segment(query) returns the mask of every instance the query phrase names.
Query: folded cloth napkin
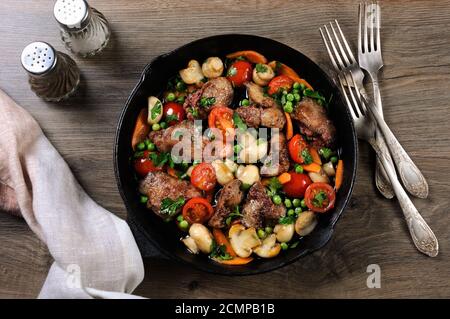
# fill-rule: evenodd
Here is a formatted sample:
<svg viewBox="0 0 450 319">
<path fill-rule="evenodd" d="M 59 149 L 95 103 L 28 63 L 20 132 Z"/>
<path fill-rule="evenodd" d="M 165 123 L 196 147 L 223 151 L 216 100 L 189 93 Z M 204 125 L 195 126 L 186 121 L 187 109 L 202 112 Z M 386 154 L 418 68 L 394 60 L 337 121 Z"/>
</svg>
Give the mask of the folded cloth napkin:
<svg viewBox="0 0 450 319">
<path fill-rule="evenodd" d="M 0 198 L 2 202 L 0 209 L 21 214 L 35 234 L 46 243 L 54 261 L 40 294 L 39 298 L 132 298 L 137 297 L 130 294 L 143 279 L 144 271 L 141 255 L 127 223 L 98 205 L 87 195 L 75 179 L 67 164 L 44 135 L 38 124 L 31 115 L 0 90 Z"/>
</svg>

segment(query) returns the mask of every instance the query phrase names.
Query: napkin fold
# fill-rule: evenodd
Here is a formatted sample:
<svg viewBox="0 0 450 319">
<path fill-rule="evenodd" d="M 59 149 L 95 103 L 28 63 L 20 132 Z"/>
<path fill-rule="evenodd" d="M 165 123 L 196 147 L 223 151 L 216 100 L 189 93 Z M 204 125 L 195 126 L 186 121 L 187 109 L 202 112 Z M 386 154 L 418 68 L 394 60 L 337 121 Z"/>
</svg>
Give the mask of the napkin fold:
<svg viewBox="0 0 450 319">
<path fill-rule="evenodd" d="M 127 223 L 98 205 L 88 196 L 75 179 L 67 164 L 43 133 L 39 125 L 28 112 L 19 106 L 0 89 L 0 209 L 22 216 L 36 235 L 47 244 L 50 253 L 54 259 L 47 278 L 39 295 L 40 298 L 136 298 L 131 293 L 144 278 L 144 268 L 140 253 Z"/>
</svg>

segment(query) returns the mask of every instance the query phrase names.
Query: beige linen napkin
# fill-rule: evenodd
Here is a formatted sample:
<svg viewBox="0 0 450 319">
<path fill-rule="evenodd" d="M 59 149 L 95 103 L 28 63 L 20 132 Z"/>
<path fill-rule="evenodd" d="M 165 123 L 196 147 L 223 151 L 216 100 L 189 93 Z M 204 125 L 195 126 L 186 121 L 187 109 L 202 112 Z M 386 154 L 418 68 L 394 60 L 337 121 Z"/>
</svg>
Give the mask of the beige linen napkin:
<svg viewBox="0 0 450 319">
<path fill-rule="evenodd" d="M 142 280 L 144 275 L 143 262 L 135 241 L 127 223 L 96 204 L 83 190 L 73 176 L 67 164 L 44 135 L 38 124 L 31 115 L 0 90 L 0 198 L 2 202 L 0 208 L 7 211 L 20 213 L 39 238 L 47 244 L 49 251 L 55 261 L 51 267 L 48 276 L 40 293 L 39 298 L 134 298 L 130 294 Z"/>
</svg>

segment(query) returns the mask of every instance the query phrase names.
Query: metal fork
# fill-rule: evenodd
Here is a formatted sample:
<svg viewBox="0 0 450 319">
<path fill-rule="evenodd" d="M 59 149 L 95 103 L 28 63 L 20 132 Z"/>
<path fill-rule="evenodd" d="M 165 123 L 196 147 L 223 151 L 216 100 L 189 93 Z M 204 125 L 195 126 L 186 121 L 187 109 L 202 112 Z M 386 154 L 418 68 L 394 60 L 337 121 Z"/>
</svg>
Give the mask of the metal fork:
<svg viewBox="0 0 450 319">
<path fill-rule="evenodd" d="M 381 51 L 380 24 L 380 9 L 377 3 L 369 3 L 371 4 L 359 3 L 359 16 L 358 39 L 358 61 L 361 68 L 367 71 L 372 81 L 374 98 L 375 104 L 378 111 L 382 116 L 382 104 L 378 81 L 378 72 L 383 66 Z M 383 167 L 380 162 L 377 156 L 376 166 L 375 181 L 377 187 L 386 198 L 392 198 L 394 193 Z M 377 128 L 376 138 L 378 145 L 383 152 L 388 152 L 386 144 L 379 130 Z M 368 29 L 370 37 L 372 46 L 368 48 Z M 364 30 L 364 40 L 362 36 L 362 30 Z M 364 25 L 362 24 L 363 18 L 364 14 Z M 392 164 L 392 158 L 389 159 Z M 376 33 L 373 32 L 375 28 Z M 374 36 L 376 39 L 374 42 Z"/>
<path fill-rule="evenodd" d="M 338 72 L 338 76 L 341 89 L 347 103 L 348 108 L 352 116 L 355 128 L 359 138 L 367 141 L 373 148 L 377 154 L 387 174 L 401 207 L 408 226 L 409 231 L 415 245 L 419 251 L 429 256 L 433 257 L 437 256 L 439 249 L 438 242 L 434 234 L 430 228 L 417 210 L 398 180 L 394 167 L 388 158 L 388 153 L 383 152 L 379 147 L 375 138 L 377 127 L 375 118 L 381 125 L 383 135 L 388 135 L 390 131 L 388 126 L 384 122 L 377 112 L 373 104 L 359 85 L 358 75 L 354 74 L 352 70 L 343 69 L 342 71 Z M 345 52 L 339 42 L 341 42 L 334 31 L 335 38 L 333 39 L 325 26 L 327 36 L 326 38 L 321 28 L 320 30 L 321 34 L 332 64 L 336 66 L 336 60 L 344 59 Z M 337 42 L 340 49 L 341 50 L 337 51 L 334 42 Z"/>
<path fill-rule="evenodd" d="M 336 54 L 336 60 L 332 60 L 332 63 L 336 71 L 339 72 L 344 70 L 350 70 L 352 71 L 361 90 L 365 91 L 363 85 L 364 74 L 359 65 L 355 59 L 351 50 L 345 38 L 337 20 L 334 20 L 339 33 L 343 39 L 342 43 L 344 45 L 346 50 L 345 51 L 340 41 L 337 42 L 340 52 L 343 52 L 342 57 Z M 385 175 L 378 179 L 380 182 L 375 184 L 377 187 L 381 194 L 388 199 L 393 198 L 394 194 L 388 178 L 383 169 L 381 173 Z M 332 23 L 330 23 L 331 31 L 335 38 L 339 38 L 338 37 L 337 33 Z M 330 32 L 325 24 L 324 29 L 328 37 L 331 37 Z M 336 46 L 334 42 L 330 42 L 334 52 L 338 52 Z M 387 152 L 388 160 L 392 162 L 389 152 Z M 323 32 L 321 27 L 320 31 L 323 38 L 324 36 Z M 380 139 L 376 142 L 381 143 Z M 382 149 L 382 145 L 378 146 Z"/>
<path fill-rule="evenodd" d="M 383 118 L 381 98 L 378 81 L 378 73 L 383 65 L 381 51 L 380 24 L 380 8 L 378 4 L 373 2 L 367 3 L 360 3 L 359 10 L 358 47 L 358 58 L 360 66 L 368 72 L 372 82 L 374 94 L 375 109 L 379 115 Z M 428 195 L 428 185 L 423 175 L 417 167 L 409 157 L 404 149 L 401 147 L 394 150 L 391 149 L 391 154 L 397 166 L 400 177 L 405 187 L 411 195 L 421 198 L 426 198 Z M 378 130 L 376 137 L 380 148 L 384 153 L 387 150 L 385 142 L 381 137 Z M 383 181 L 377 178 L 375 182 L 383 184 Z"/>
</svg>

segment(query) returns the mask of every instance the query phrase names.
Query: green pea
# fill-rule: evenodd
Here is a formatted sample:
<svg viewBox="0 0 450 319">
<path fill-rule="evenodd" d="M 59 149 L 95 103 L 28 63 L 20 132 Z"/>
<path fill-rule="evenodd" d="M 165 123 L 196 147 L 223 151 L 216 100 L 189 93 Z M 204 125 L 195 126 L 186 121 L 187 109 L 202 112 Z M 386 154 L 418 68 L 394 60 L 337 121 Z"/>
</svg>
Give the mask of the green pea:
<svg viewBox="0 0 450 319">
<path fill-rule="evenodd" d="M 140 198 L 140 203 L 144 204 L 147 203 L 148 199 L 148 197 L 143 195 L 141 195 Z"/>
<path fill-rule="evenodd" d="M 296 164 L 295 167 L 295 172 L 299 174 L 303 173 L 303 171 L 304 171 L 302 166 L 298 164 Z"/>
<path fill-rule="evenodd" d="M 302 212 L 302 208 L 300 207 L 296 207 L 295 210 L 295 215 L 297 215 L 297 216 Z"/>
<path fill-rule="evenodd" d="M 303 83 L 300 83 L 300 90 L 303 91 L 306 87 Z"/>
<path fill-rule="evenodd" d="M 331 162 L 333 163 L 337 163 L 338 161 L 338 157 L 336 156 L 332 156 L 330 159 Z"/>
<path fill-rule="evenodd" d="M 177 98 L 177 102 L 181 104 L 183 104 L 185 100 L 185 97 L 183 96 L 181 96 Z"/>
<path fill-rule="evenodd" d="M 293 84 L 293 88 L 298 90 L 300 87 L 300 83 L 296 82 Z"/>
<path fill-rule="evenodd" d="M 265 226 L 265 231 L 267 235 L 268 233 L 268 235 L 272 233 L 273 231 L 272 227 L 267 226 L 266 228 Z"/>
<path fill-rule="evenodd" d="M 163 129 L 167 128 L 167 123 L 165 122 L 160 122 L 160 126 L 162 130 Z"/>
<path fill-rule="evenodd" d="M 295 94 L 300 94 L 300 91 L 297 89 L 293 89 L 292 91 L 292 95 L 293 93 L 295 97 Z"/>
<path fill-rule="evenodd" d="M 290 93 L 286 96 L 287 101 L 292 101 L 290 102 L 294 101 L 294 95 Z"/>
<path fill-rule="evenodd" d="M 288 248 L 288 244 L 284 242 L 280 244 L 282 250 L 287 250 Z"/>
<path fill-rule="evenodd" d="M 287 89 L 286 91 L 285 89 L 282 93 L 283 95 L 287 95 L 288 93 Z"/>
<path fill-rule="evenodd" d="M 273 202 L 277 205 L 280 205 L 282 202 L 282 200 L 280 196 L 278 195 L 274 195 L 272 198 Z"/>
<path fill-rule="evenodd" d="M 286 198 L 284 201 L 284 205 L 288 208 L 292 207 L 292 203 L 290 199 Z"/>
<path fill-rule="evenodd" d="M 183 216 L 181 214 L 177 216 L 177 221 L 180 222 L 184 220 Z"/>
<path fill-rule="evenodd" d="M 304 199 L 301 200 L 301 205 L 299 205 L 303 208 L 306 208 L 306 203 Z"/>
<path fill-rule="evenodd" d="M 166 98 L 168 102 L 169 101 L 174 101 L 176 97 L 174 93 L 170 92 L 171 93 L 168 93 Z"/>
<path fill-rule="evenodd" d="M 287 101 L 283 108 L 284 111 L 288 113 L 292 113 L 293 111 L 292 102 L 288 101 L 288 103 Z M 289 105 L 287 104 L 290 103 Z"/>
<path fill-rule="evenodd" d="M 293 201 L 293 202 L 294 207 L 298 207 L 301 206 L 301 200 L 297 198 L 296 197 Z"/>
<path fill-rule="evenodd" d="M 294 209 L 289 209 L 287 213 L 288 216 L 293 216 L 295 213 Z"/>
<path fill-rule="evenodd" d="M 155 131 L 161 130 L 160 129 L 160 125 L 157 123 L 156 123 L 152 125 L 152 130 Z"/>
<path fill-rule="evenodd" d="M 181 230 L 186 231 L 189 229 L 189 224 L 186 220 L 182 220 L 178 225 Z"/>
<path fill-rule="evenodd" d="M 258 233 L 257 231 L 258 236 L 260 239 L 264 239 L 266 236 L 266 232 L 262 229 L 258 229 Z"/>
<path fill-rule="evenodd" d="M 295 101 L 300 101 L 301 97 L 300 94 L 296 93 L 294 93 L 294 97 Z"/>
<path fill-rule="evenodd" d="M 140 151 L 144 150 L 146 148 L 146 144 L 143 142 L 141 142 L 137 144 L 137 149 Z"/>
<path fill-rule="evenodd" d="M 147 145 L 147 150 L 152 151 L 154 151 L 156 147 L 155 148 L 155 144 L 150 142 L 150 143 L 147 144 L 146 147 Z"/>
<path fill-rule="evenodd" d="M 249 100 L 247 99 L 243 99 L 240 104 L 242 106 L 249 106 L 250 104 Z"/>
</svg>

